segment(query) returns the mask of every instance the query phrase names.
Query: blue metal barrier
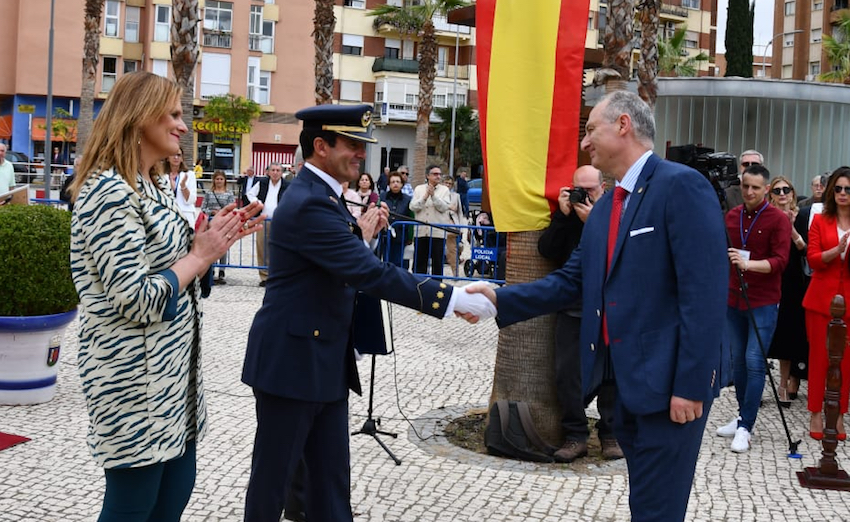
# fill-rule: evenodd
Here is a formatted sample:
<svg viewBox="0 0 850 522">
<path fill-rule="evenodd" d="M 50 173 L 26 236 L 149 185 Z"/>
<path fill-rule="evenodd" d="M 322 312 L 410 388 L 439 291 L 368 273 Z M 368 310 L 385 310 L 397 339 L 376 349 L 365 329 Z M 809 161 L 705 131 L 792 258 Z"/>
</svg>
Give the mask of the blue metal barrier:
<svg viewBox="0 0 850 522">
<path fill-rule="evenodd" d="M 378 254 L 383 260 L 411 270 L 416 273 L 446 280 L 479 281 L 504 284 L 505 246 L 506 234 L 497 232 L 493 227 L 487 226 L 457 225 L 424 225 L 410 221 L 397 221 L 392 224 L 396 234 L 395 239 L 389 229 L 380 233 Z M 267 265 L 259 263 L 255 248 L 256 238 L 253 234 L 242 238 L 233 245 L 229 251 L 227 263 L 214 263 L 213 268 L 254 269 L 268 269 Z M 427 269 L 427 261 L 431 256 L 431 241 L 420 241 L 419 247 L 429 249 L 422 254 L 426 260 L 426 268 L 417 263 L 416 238 L 422 228 L 431 229 L 424 236 L 454 240 L 455 249 L 444 247 L 440 252 L 440 258 L 444 260 L 442 268 L 448 267 L 451 273 L 435 274 Z M 471 251 L 467 257 L 460 245 L 469 245 Z M 268 252 L 269 233 L 265 233 L 265 252 Z M 267 218 L 266 225 L 267 230 L 271 220 Z M 401 249 L 391 247 L 401 243 Z M 452 260 L 445 258 L 451 253 Z M 460 234 L 449 232 L 456 231 Z"/>
</svg>

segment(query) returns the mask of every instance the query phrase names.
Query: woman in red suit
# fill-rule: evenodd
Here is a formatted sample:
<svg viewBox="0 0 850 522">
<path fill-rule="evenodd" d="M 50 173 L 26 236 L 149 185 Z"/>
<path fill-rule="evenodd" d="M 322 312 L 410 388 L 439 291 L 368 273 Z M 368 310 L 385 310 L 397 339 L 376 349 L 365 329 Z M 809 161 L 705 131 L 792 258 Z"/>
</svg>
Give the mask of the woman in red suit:
<svg viewBox="0 0 850 522">
<path fill-rule="evenodd" d="M 824 425 L 822 413 L 828 361 L 826 345 L 827 329 L 831 316 L 829 310 L 831 301 L 836 294 L 844 295 L 846 301 L 850 293 L 850 272 L 848 268 L 847 247 L 850 236 L 850 167 L 839 167 L 831 176 L 822 197 L 824 205 L 822 214 L 814 216 L 809 232 L 807 260 L 814 273 L 803 301 L 806 317 L 806 328 L 809 341 L 809 385 L 808 408 L 811 413 L 810 433 L 813 438 L 822 439 Z M 848 411 L 848 392 L 850 388 L 850 357 L 844 357 L 841 368 L 843 378 L 840 397 L 840 414 L 837 428 L 840 441 L 846 438 L 842 415 Z M 850 321 L 850 311 L 844 315 L 844 321 Z"/>
</svg>

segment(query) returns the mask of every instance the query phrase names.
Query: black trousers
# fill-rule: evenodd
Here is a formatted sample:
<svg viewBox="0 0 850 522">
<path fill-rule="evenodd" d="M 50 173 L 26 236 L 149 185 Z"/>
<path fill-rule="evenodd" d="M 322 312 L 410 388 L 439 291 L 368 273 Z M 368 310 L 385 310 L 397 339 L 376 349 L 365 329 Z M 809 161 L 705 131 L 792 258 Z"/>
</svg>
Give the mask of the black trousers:
<svg viewBox="0 0 850 522">
<path fill-rule="evenodd" d="M 589 435 L 581 376 L 580 347 L 580 335 L 581 319 L 562 311 L 557 313 L 556 322 L 555 353 L 555 374 L 557 394 L 562 414 L 561 423 L 565 440 L 586 441 Z M 602 383 L 597 396 L 597 406 L 601 419 L 596 423 L 599 439 L 614 439 L 613 424 L 616 396 L 616 386 L 611 380 Z"/>
<path fill-rule="evenodd" d="M 445 238 L 417 237 L 415 240 L 414 273 L 424 274 L 428 273 L 428 261 L 430 258 L 431 264 L 431 274 L 443 276 L 443 261 L 445 250 Z"/>
<path fill-rule="evenodd" d="M 331 403 L 306 402 L 274 396 L 255 389 L 257 424 L 251 472 L 246 498 L 245 522 L 279 522 L 298 467 L 302 460 L 308 471 L 306 478 L 306 514 L 310 522 L 353 521 L 350 503 L 350 466 L 347 399 Z"/>
</svg>

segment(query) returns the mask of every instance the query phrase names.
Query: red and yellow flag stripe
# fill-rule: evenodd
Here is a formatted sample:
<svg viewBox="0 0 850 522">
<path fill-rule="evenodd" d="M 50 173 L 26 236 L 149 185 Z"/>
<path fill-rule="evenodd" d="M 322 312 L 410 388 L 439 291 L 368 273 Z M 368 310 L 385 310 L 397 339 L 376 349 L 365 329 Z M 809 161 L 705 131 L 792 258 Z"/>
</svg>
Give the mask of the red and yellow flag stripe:
<svg viewBox="0 0 850 522">
<path fill-rule="evenodd" d="M 478 0 L 476 9 L 478 78 L 480 118 L 485 171 L 491 209 L 497 230 L 511 232 L 537 230 L 547 227 L 561 186 L 570 185 L 577 162 L 583 67 L 589 0 Z"/>
</svg>

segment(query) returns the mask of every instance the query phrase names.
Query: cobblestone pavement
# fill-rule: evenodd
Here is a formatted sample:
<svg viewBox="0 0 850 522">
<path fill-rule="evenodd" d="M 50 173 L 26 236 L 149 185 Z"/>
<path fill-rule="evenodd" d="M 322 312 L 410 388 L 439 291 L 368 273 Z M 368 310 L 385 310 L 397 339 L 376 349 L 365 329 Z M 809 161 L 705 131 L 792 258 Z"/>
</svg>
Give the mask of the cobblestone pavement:
<svg viewBox="0 0 850 522">
<path fill-rule="evenodd" d="M 397 307 L 393 308 L 397 355 L 377 359 L 375 415 L 382 419 L 382 429 L 399 433 L 398 439 L 382 438 L 403 462 L 397 467 L 370 436 L 352 437 L 352 502 L 356 521 L 620 521 L 629 519 L 627 471 L 623 461 L 594 465 L 580 461 L 572 465 L 546 465 L 510 461 L 473 453 L 451 446 L 441 434 L 448 420 L 485 406 L 490 394 L 498 331 L 492 321 L 470 326 L 458 319 L 440 321 Z M 794 472 L 816 464 L 820 446 L 806 436 L 805 388 L 786 414 L 795 439 L 801 439 L 802 460 L 786 458 L 788 445 L 775 406 L 767 401 L 758 420 L 751 452 L 737 456 L 728 449 L 730 440 L 714 436 L 714 429 L 734 417 L 734 395 L 727 388 L 713 406 L 702 448 L 687 519 L 691 521 L 735 521 L 850 520 L 850 494 L 800 488 Z M 92 463 L 85 441 L 87 421 L 76 364 L 76 322 L 69 327 L 62 350 L 57 395 L 49 404 L 0 408 L 0 431 L 32 437 L 32 441 L 0 452 L 0 521 L 80 521 L 96 519 L 104 485 L 102 471 Z M 255 271 L 228 270 L 228 285 L 216 287 L 205 305 L 203 361 L 211 430 L 198 449 L 198 479 L 183 521 L 241 521 L 255 426 L 251 391 L 239 381 L 248 328 L 263 296 Z M 352 431 L 362 426 L 367 409 L 367 398 L 352 397 L 350 405 Z M 840 465 L 850 470 L 846 444 L 838 450 Z M 362 381 L 368 383 L 369 359 L 359 362 Z"/>
</svg>

